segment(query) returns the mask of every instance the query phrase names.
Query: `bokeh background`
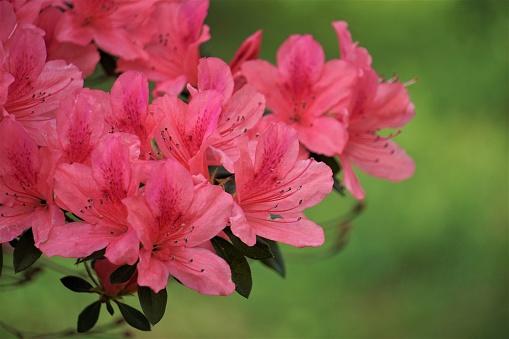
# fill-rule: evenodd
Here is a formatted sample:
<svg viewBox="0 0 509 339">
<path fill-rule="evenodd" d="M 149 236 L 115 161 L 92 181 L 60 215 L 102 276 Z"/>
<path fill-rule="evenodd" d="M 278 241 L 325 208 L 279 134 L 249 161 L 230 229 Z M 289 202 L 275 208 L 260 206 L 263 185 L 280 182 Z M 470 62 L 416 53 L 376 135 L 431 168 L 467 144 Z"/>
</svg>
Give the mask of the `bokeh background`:
<svg viewBox="0 0 509 339">
<path fill-rule="evenodd" d="M 397 184 L 360 175 L 367 194 L 365 210 L 354 220 L 347 245 L 342 252 L 332 257 L 326 255 L 337 234 L 338 221 L 357 203 L 352 197 L 343 198 L 334 193 L 308 214 L 324 225 L 328 238 L 326 248 L 299 250 L 284 248 L 287 265 L 287 277 L 283 279 L 255 262 L 252 266 L 254 285 L 249 301 L 236 294 L 225 298 L 204 296 L 172 282 L 168 287 L 169 300 L 165 317 L 150 333 L 135 332 L 138 338 L 217 338 L 236 337 L 319 338 L 509 338 L 509 274 L 508 225 L 509 1 L 331 1 L 318 0 L 250 1 L 212 0 L 207 21 L 213 35 L 208 47 L 213 55 L 229 61 L 243 40 L 258 29 L 263 29 L 262 58 L 274 62 L 277 49 L 290 34 L 311 34 L 322 44 L 328 59 L 339 58 L 337 39 L 330 24 L 333 20 L 346 20 L 354 38 L 372 54 L 375 71 L 390 76 L 395 72 L 403 82 L 418 77 L 418 83 L 408 88 L 416 108 L 416 116 L 395 140 L 416 160 L 417 170 L 413 179 Z M 67 290 L 58 282 L 61 273 L 44 273 L 32 287 L 0 292 L 0 319 L 17 327 L 42 332 L 74 327 L 79 311 L 95 300 L 89 294 L 78 295 Z M 100 321 L 105 323 L 111 317 L 103 310 Z M 10 334 L 0 328 L 0 338 L 8 338 Z"/>
</svg>

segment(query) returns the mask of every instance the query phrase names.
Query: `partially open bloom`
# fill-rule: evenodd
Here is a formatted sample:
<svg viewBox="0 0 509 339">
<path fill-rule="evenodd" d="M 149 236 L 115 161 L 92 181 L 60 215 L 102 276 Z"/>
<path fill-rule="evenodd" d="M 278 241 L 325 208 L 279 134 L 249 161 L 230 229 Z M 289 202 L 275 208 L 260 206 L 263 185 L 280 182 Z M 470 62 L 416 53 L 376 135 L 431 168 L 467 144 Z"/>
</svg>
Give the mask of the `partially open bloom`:
<svg viewBox="0 0 509 339">
<path fill-rule="evenodd" d="M 312 159 L 302 160 L 297 160 L 299 149 L 299 143 L 296 137 L 296 131 L 282 123 L 272 123 L 259 138 L 255 153 L 250 154 L 246 138 L 239 138 L 237 144 L 240 154 L 239 159 L 234 163 L 235 171 L 236 194 L 234 211 L 230 220 L 233 233 L 248 245 L 253 246 L 256 241 L 256 235 L 273 240 L 299 247 L 310 246 L 321 246 L 325 240 L 322 228 L 304 217 L 301 211 L 320 202 L 332 189 L 333 180 L 330 168 L 323 163 L 319 163 Z"/>
<path fill-rule="evenodd" d="M 138 48 L 148 56 L 131 60 L 121 55 L 118 66 L 119 71 L 136 70 L 144 72 L 148 79 L 156 82 L 155 93 L 160 94 L 166 93 L 178 96 L 188 82 L 196 86 L 197 76 L 197 67 L 200 56 L 199 49 L 200 44 L 210 39 L 208 26 L 203 24 L 210 4 L 208 0 L 185 0 L 183 1 L 161 1 L 156 4 L 151 16 L 139 27 L 131 32 L 139 41 Z"/>
<path fill-rule="evenodd" d="M 402 148 L 390 140 L 394 135 L 384 136 L 377 133 L 380 129 L 389 128 L 399 128 L 405 125 L 414 115 L 414 107 L 405 86 L 401 83 L 396 81 L 383 82 L 379 83 L 377 74 L 371 67 L 371 57 L 364 48 L 357 47 L 357 43 L 353 43 L 345 22 L 335 22 L 334 25 L 340 42 L 342 58 L 348 62 L 357 69 L 358 77 L 353 95 L 338 105 L 346 109 L 349 113 L 340 117 L 341 122 L 348 128 L 348 142 L 343 152 L 339 155 L 343 169 L 343 178 L 346 188 L 358 199 L 363 199 L 365 195 L 364 191 L 352 168 L 352 164 L 368 174 L 392 181 L 399 181 L 410 178 L 415 170 L 415 164 Z"/>
<path fill-rule="evenodd" d="M 206 141 L 206 146 L 208 146 L 209 164 L 214 165 L 218 162 L 224 166 L 229 172 L 234 172 L 233 163 L 238 157 L 237 148 L 234 143 L 235 139 L 255 126 L 259 121 L 264 113 L 265 105 L 265 97 L 260 93 L 250 84 L 246 84 L 236 91 L 234 89 L 234 80 L 232 72 L 226 63 L 220 59 L 216 58 L 201 58 L 198 68 L 198 85 L 196 89 L 190 86 L 188 88 L 191 95 L 204 91 L 213 90 L 220 92 L 223 96 L 220 113 L 215 130 Z"/>
<path fill-rule="evenodd" d="M 12 82 L 6 87 L 3 83 L 0 87 L 0 108 L 2 112 L 0 119 L 11 118 L 21 122 L 39 144 L 44 145 L 44 139 L 41 133 L 42 127 L 46 122 L 51 120 L 54 122 L 56 109 L 63 98 L 73 93 L 82 86 L 81 72 L 73 65 L 68 65 L 64 60 L 55 60 L 46 62 L 46 48 L 41 30 L 31 25 L 25 25 L 16 27 L 4 28 L 1 29 L 12 32 L 0 35 L 9 37 L 6 41 L 2 41 L 3 47 L 3 59 L 2 71 L 10 74 L 12 78 L 4 73 L 1 77 L 7 80 L 7 83 Z"/>
<path fill-rule="evenodd" d="M 45 147 L 39 149 L 36 143 L 20 123 L 9 119 L 4 119 L 0 124 L 0 243 L 14 239 L 27 229 L 32 227 L 36 246 L 46 240 L 48 233 L 53 226 L 64 223 L 64 214 L 53 200 L 53 172 L 60 154 Z"/>
<path fill-rule="evenodd" d="M 78 258 L 87 256 L 96 251 L 106 247 L 105 256 L 113 263 L 118 265 L 135 263 L 138 257 L 139 241 L 136 233 L 127 221 L 127 209 L 122 203 L 122 198 L 137 195 L 139 184 L 131 174 L 131 163 L 139 154 L 131 155 L 133 148 L 128 146 L 132 141 L 123 139 L 138 139 L 133 135 L 113 135 L 101 141 L 93 151 L 91 157 L 91 166 L 84 165 L 79 163 L 68 164 L 64 163 L 58 165 L 55 175 L 55 198 L 59 206 L 81 218 L 83 222 L 75 222 L 54 227 L 45 243 L 41 244 L 41 250 L 49 256 L 58 255 L 64 257 Z"/>
<path fill-rule="evenodd" d="M 136 230 L 143 246 L 140 250 L 140 260 L 138 266 L 138 285 L 147 286 L 157 292 L 166 286 L 170 274 L 185 285 L 203 294 L 224 295 L 231 294 L 235 288 L 231 278 L 230 268 L 224 260 L 209 250 L 198 246 L 216 236 L 227 224 L 233 203 L 231 197 L 218 186 L 203 182 L 195 186 L 189 172 L 175 160 L 169 159 L 152 167 L 152 173 L 144 187 L 144 195 L 128 198 L 123 200 L 129 212 L 128 220 Z"/>
<path fill-rule="evenodd" d="M 254 60 L 245 62 L 240 70 L 249 83 L 255 86 L 257 90 L 264 94 L 267 102 L 267 107 L 273 112 L 268 118 L 278 121 L 282 121 L 297 130 L 299 139 L 307 149 L 313 152 L 330 156 L 341 153 L 347 141 L 346 127 L 337 119 L 331 110 L 338 102 L 349 96 L 356 76 L 355 70 L 343 60 L 332 60 L 325 63 L 325 57 L 322 47 L 309 35 L 291 35 L 279 49 L 277 55 L 277 67 L 264 60 Z"/>
</svg>

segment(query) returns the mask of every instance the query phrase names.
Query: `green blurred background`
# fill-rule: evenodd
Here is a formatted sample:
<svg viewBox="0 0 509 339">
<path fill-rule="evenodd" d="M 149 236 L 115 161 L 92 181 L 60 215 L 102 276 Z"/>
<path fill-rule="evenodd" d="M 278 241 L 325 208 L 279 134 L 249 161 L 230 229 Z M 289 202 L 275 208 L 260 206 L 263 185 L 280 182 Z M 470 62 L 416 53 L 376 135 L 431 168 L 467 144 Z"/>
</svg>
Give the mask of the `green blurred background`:
<svg viewBox="0 0 509 339">
<path fill-rule="evenodd" d="M 337 39 L 329 22 L 336 20 L 346 20 L 355 40 L 373 55 L 373 65 L 379 74 L 391 75 L 396 72 L 402 81 L 418 78 L 419 82 L 409 88 L 417 115 L 396 139 L 416 161 L 417 170 L 413 179 L 396 184 L 362 175 L 361 180 L 367 192 L 366 209 L 355 219 L 347 247 L 333 258 L 324 256 L 337 233 L 337 223 L 356 203 L 352 197 L 342 198 L 334 193 L 308 214 L 325 226 L 329 244 L 325 248 L 300 250 L 284 248 L 287 260 L 287 276 L 284 280 L 255 262 L 252 266 L 254 285 L 249 301 L 236 294 L 228 298 L 204 296 L 172 282 L 168 287 L 169 300 L 165 317 L 150 333 L 135 332 L 139 338 L 241 337 L 348 338 L 509 338 L 508 187 L 509 1 L 241 1 L 212 1 L 207 20 L 212 36 L 209 46 L 213 55 L 229 61 L 243 39 L 260 28 L 264 32 L 261 57 L 274 63 L 277 47 L 291 34 L 312 34 L 323 46 L 328 59 L 339 58 Z M 33 287 L 0 292 L 0 319 L 20 328 L 48 331 L 73 327 L 80 311 L 95 300 L 89 295 L 78 295 L 65 289 L 57 280 L 63 275 L 44 273 Z M 101 323 L 110 318 L 103 309 Z M 11 336 L 0 328 L 0 338 Z"/>
</svg>

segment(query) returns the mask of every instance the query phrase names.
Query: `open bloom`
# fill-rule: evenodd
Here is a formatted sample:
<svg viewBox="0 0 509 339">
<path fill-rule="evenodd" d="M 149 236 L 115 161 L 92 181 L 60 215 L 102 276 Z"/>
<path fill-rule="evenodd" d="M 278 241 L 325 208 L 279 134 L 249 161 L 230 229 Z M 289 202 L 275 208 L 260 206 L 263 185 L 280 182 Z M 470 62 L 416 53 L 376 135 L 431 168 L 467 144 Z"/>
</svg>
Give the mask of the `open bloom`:
<svg viewBox="0 0 509 339">
<path fill-rule="evenodd" d="M 138 266 L 138 285 L 147 286 L 157 292 L 166 286 L 170 274 L 183 284 L 204 294 L 227 295 L 234 291 L 235 286 L 231 280 L 231 272 L 227 263 L 213 252 L 197 246 L 216 236 L 227 224 L 233 203 L 230 195 L 224 192 L 220 187 L 204 182 L 195 186 L 189 172 L 175 160 L 169 159 L 154 166 L 151 174 L 144 187 L 144 195 L 128 198 L 123 200 L 129 212 L 128 220 L 136 230 L 143 246 L 140 250 L 140 260 Z"/>
<path fill-rule="evenodd" d="M 240 157 L 234 164 L 236 189 L 234 213 L 230 219 L 232 232 L 248 245 L 253 246 L 256 241 L 256 235 L 273 240 L 299 247 L 310 246 L 321 246 L 325 240 L 322 228 L 311 221 L 303 217 L 302 211 L 320 202 L 332 189 L 333 180 L 331 171 L 329 167 L 312 159 L 298 160 L 299 146 L 296 131 L 282 123 L 272 123 L 259 138 L 255 153 L 251 154 L 245 137 L 237 139 Z"/>
<path fill-rule="evenodd" d="M 53 173 L 59 154 L 45 147 L 39 149 L 36 143 L 20 123 L 9 119 L 4 119 L 0 124 L 0 243 L 9 241 L 15 238 L 28 228 L 32 227 L 36 246 L 46 240 L 48 233 L 53 226 L 64 223 L 65 219 L 63 213 L 53 200 Z"/>
<path fill-rule="evenodd" d="M 238 157 L 237 148 L 234 143 L 235 138 L 243 134 L 255 126 L 259 121 L 263 114 L 265 106 L 265 101 L 264 96 L 260 93 L 251 85 L 247 84 L 234 92 L 234 80 L 232 72 L 226 63 L 220 59 L 216 58 L 201 58 L 198 67 L 198 85 L 196 89 L 188 85 L 191 96 L 203 91 L 212 90 L 220 92 L 223 96 L 221 105 L 221 109 L 214 132 L 210 134 L 205 143 L 209 153 L 209 164 L 215 164 L 213 160 L 219 161 L 228 171 L 233 172 L 233 163 Z"/>
<path fill-rule="evenodd" d="M 221 113 L 221 103 L 223 96 L 218 91 L 212 90 L 208 90 L 195 94 L 187 105 L 176 96 L 166 95 L 155 99 L 151 106 L 151 110 L 157 115 L 166 116 L 158 123 L 157 128 L 154 132 L 154 137 L 159 148 L 165 157 L 176 159 L 190 171 L 193 175 L 202 174 L 208 178 L 208 171 L 206 159 L 207 140 L 216 130 L 219 117 Z"/>
<path fill-rule="evenodd" d="M 47 241 L 41 244 L 40 249 L 49 256 L 58 255 L 64 257 L 78 258 L 87 256 L 96 251 L 106 247 L 105 256 L 114 264 L 118 265 L 135 263 L 138 257 L 139 241 L 135 231 L 130 226 L 127 220 L 127 209 L 122 203 L 122 199 L 138 194 L 139 184 L 131 174 L 131 165 L 133 161 L 139 154 L 139 140 L 137 154 L 129 154 L 135 152 L 134 147 L 128 147 L 131 138 L 137 140 L 135 135 L 114 135 L 101 141 L 96 147 L 92 153 L 89 166 L 78 163 L 69 164 L 65 163 L 59 164 L 55 174 L 55 198 L 59 206 L 81 218 L 84 222 L 75 222 L 53 227 Z"/>
<path fill-rule="evenodd" d="M 82 46 L 88 46 L 93 40 L 98 47 L 107 52 L 114 55 L 121 56 L 126 59 L 133 59 L 137 57 L 146 57 L 142 49 L 137 48 L 137 41 L 133 39 L 131 35 L 127 30 L 131 27 L 136 27 L 150 14 L 153 9 L 154 0 L 135 1 L 115 0 L 94 0 L 82 1 L 78 0 L 72 2 L 73 6 L 72 8 L 64 12 L 55 28 L 55 35 L 57 40 L 61 42 L 67 42 Z"/>
<path fill-rule="evenodd" d="M 42 127 L 47 121 L 54 121 L 55 113 L 61 99 L 73 93 L 82 86 L 81 72 L 73 65 L 68 65 L 62 60 L 55 60 L 46 62 L 46 49 L 41 30 L 31 25 L 10 28 L 2 27 L 2 30 L 11 31 L 7 36 L 9 37 L 6 41 L 2 41 L 3 47 L 3 63 L 1 71 L 11 74 L 12 78 L 4 74 L 0 76 L 11 82 L 6 89 L 5 84 L 0 85 L 0 108 L 2 112 L 0 119 L 9 118 L 14 119 L 22 123 L 32 136 L 40 145 L 44 145 L 44 139 L 41 133 Z M 5 32 L 1 32 L 2 37 Z"/>
<path fill-rule="evenodd" d="M 389 128 L 399 128 L 405 125 L 414 115 L 414 108 L 404 84 L 395 81 L 383 82 L 379 83 L 377 74 L 371 67 L 371 57 L 364 48 L 357 47 L 357 43 L 353 43 L 345 22 L 334 22 L 333 25 L 336 30 L 340 44 L 342 58 L 356 68 L 358 76 L 352 97 L 338 104 L 337 110 L 341 107 L 347 110 L 349 114 L 338 117 L 348 129 L 348 142 L 344 150 L 339 155 L 343 169 L 343 178 L 346 188 L 358 199 L 364 199 L 365 193 L 357 177 L 352 168 L 352 164 L 368 174 L 392 181 L 400 181 L 411 177 L 415 170 L 415 164 L 405 151 L 394 142 L 390 140 L 394 135 L 384 136 L 377 133 L 380 129 Z"/>
<path fill-rule="evenodd" d="M 176 95 L 180 94 L 188 82 L 196 86 L 197 76 L 197 67 L 200 56 L 199 49 L 200 44 L 210 39 L 208 26 L 203 24 L 210 4 L 208 0 L 186 0 L 182 1 L 161 1 L 155 4 L 151 16 L 140 27 L 130 32 L 141 42 L 136 46 L 148 57 L 131 60 L 122 56 L 118 63 L 119 71 L 136 70 L 142 71 L 151 80 L 156 82 L 155 93 L 160 94 L 166 93 Z"/>
<path fill-rule="evenodd" d="M 274 113 L 268 117 L 274 120 L 283 122 L 297 130 L 299 139 L 307 149 L 313 152 L 330 156 L 341 153 L 347 141 L 346 127 L 340 122 L 330 110 L 339 102 L 350 95 L 356 75 L 355 70 L 343 60 L 332 60 L 325 63 L 325 57 L 322 47 L 309 35 L 293 35 L 282 44 L 277 53 L 277 67 L 264 60 L 254 60 L 245 62 L 240 70 L 249 83 L 255 86 L 257 90 L 265 95 L 268 108 Z"/>
</svg>

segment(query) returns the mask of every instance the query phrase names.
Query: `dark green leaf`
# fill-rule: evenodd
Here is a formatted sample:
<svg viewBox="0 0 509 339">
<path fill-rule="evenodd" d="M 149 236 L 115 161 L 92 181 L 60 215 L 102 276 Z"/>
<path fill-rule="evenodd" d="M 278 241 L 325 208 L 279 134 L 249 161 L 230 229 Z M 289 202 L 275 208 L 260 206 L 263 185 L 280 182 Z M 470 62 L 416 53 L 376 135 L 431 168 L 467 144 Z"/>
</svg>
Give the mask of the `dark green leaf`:
<svg viewBox="0 0 509 339">
<path fill-rule="evenodd" d="M 108 302 L 110 301 L 106 302 L 106 306 L 107 310 L 112 317 L 114 314 L 114 310 L 110 302 Z"/>
<path fill-rule="evenodd" d="M 1 277 L 3 266 L 3 250 L 1 242 L 0 244 L 0 275 Z"/>
<path fill-rule="evenodd" d="M 279 274 L 283 277 L 285 277 L 286 272 L 285 271 L 285 266 L 283 257 L 278 245 L 277 242 L 271 240 L 265 239 L 264 239 L 267 244 L 269 245 L 271 250 L 274 255 L 274 258 L 270 259 L 262 260 L 261 262 L 265 265 L 273 270 Z"/>
<path fill-rule="evenodd" d="M 249 265 L 244 255 L 235 248 L 232 244 L 220 237 L 216 237 L 210 240 L 218 255 L 224 259 L 230 266 L 232 273 L 232 279 L 236 286 L 236 290 L 242 297 L 248 298 L 252 288 L 252 279 Z"/>
<path fill-rule="evenodd" d="M 315 160 L 319 162 L 323 162 L 330 167 L 333 173 L 333 176 L 336 176 L 341 171 L 341 167 L 336 158 L 323 155 L 322 154 L 310 153 L 310 158 L 314 158 Z"/>
<path fill-rule="evenodd" d="M 153 325 L 157 324 L 162 318 L 165 312 L 167 301 L 167 293 L 166 289 L 163 289 L 156 294 L 151 288 L 144 286 L 138 286 L 138 296 L 143 312 L 147 318 L 149 322 Z"/>
<path fill-rule="evenodd" d="M 111 55 L 99 49 L 100 57 L 100 63 L 104 71 L 105 75 L 110 76 L 116 76 L 120 75 L 116 72 L 116 59 Z"/>
<path fill-rule="evenodd" d="M 234 235 L 228 226 L 224 231 L 230 239 L 234 247 L 244 255 L 252 259 L 256 259 L 257 260 L 274 258 L 274 257 L 268 244 L 262 239 L 258 237 L 256 242 L 254 246 L 249 246 L 242 242 L 239 238 Z"/>
<path fill-rule="evenodd" d="M 39 249 L 35 247 L 32 229 L 30 228 L 22 234 L 14 250 L 13 255 L 13 262 L 15 273 L 18 273 L 28 268 L 40 257 L 42 253 Z"/>
<path fill-rule="evenodd" d="M 137 329 L 144 331 L 149 331 L 151 330 L 149 322 L 143 313 L 132 307 L 128 305 L 122 303 L 118 301 L 114 301 L 118 306 L 121 313 L 124 318 L 129 325 Z"/>
<path fill-rule="evenodd" d="M 105 257 L 104 255 L 106 250 L 105 248 L 94 252 L 88 256 L 84 258 L 79 258 L 76 263 L 77 264 L 92 260 L 96 260 L 105 259 Z"/>
<path fill-rule="evenodd" d="M 10 241 L 9 242 L 10 246 L 14 248 L 15 248 L 18 242 L 18 240 L 19 239 L 15 238 Z"/>
<path fill-rule="evenodd" d="M 118 268 L 111 274 L 110 279 L 110 283 L 114 284 L 118 284 L 128 282 L 131 278 L 135 272 L 137 267 L 137 263 L 133 265 L 125 265 L 121 266 Z"/>
<path fill-rule="evenodd" d="M 343 185 L 341 181 L 335 178 L 333 178 L 334 180 L 333 185 L 333 189 L 337 191 L 337 192 L 343 196 L 347 195 L 346 194 L 346 191 L 344 186 Z"/>
<path fill-rule="evenodd" d="M 85 308 L 80 314 L 78 318 L 77 331 L 80 333 L 86 332 L 93 328 L 97 321 L 100 313 L 101 303 L 100 301 L 96 301 Z"/>
<path fill-rule="evenodd" d="M 93 288 L 93 286 L 88 282 L 82 278 L 77 276 L 67 276 L 60 279 L 64 286 L 70 290 L 75 292 L 79 292 L 90 293 Z"/>
</svg>

